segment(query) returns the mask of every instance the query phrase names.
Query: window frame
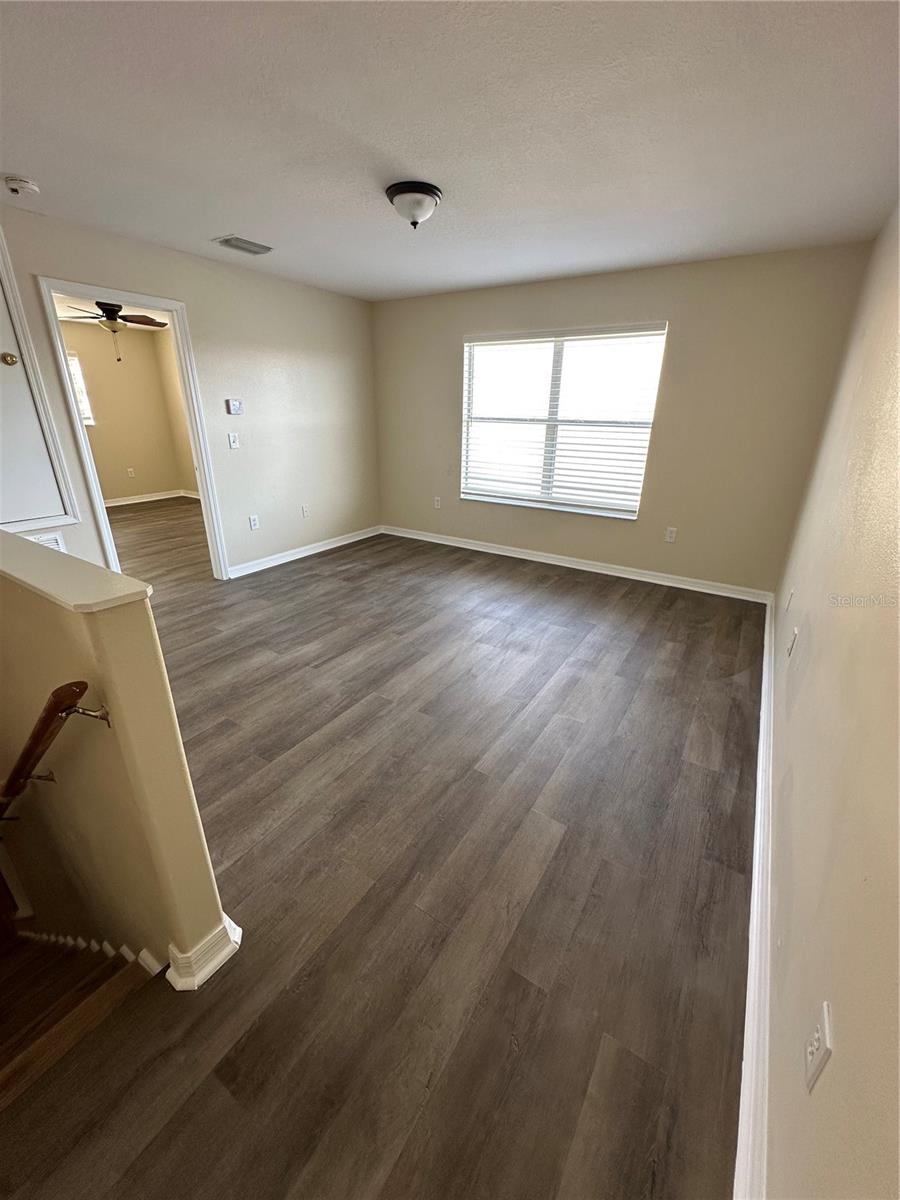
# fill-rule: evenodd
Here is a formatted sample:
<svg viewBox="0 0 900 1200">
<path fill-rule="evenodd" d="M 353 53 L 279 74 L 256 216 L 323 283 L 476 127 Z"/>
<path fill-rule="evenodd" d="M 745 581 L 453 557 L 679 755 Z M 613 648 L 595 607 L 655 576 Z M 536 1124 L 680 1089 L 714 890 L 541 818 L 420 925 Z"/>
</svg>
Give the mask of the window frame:
<svg viewBox="0 0 900 1200">
<path fill-rule="evenodd" d="M 463 336 L 463 353 L 462 413 L 459 475 L 461 500 L 497 504 L 628 520 L 637 520 L 642 499 L 653 428 L 660 391 L 668 341 L 669 324 L 667 319 L 648 323 L 527 332 L 476 334 Z M 663 351 L 653 415 L 649 421 L 626 421 L 558 420 L 561 377 L 557 355 L 562 358 L 562 346 L 567 341 L 605 337 L 615 337 L 662 335 Z M 546 485 L 548 457 L 555 467 L 555 453 L 559 424 L 567 425 L 635 427 L 649 429 L 646 455 L 637 509 L 633 511 L 611 507 L 554 502 Z M 555 342 L 547 418 L 511 417 L 476 418 L 471 416 L 474 378 L 469 366 L 469 348 L 479 345 L 504 345 L 549 342 Z M 538 498 L 466 491 L 464 475 L 468 426 L 472 421 L 488 421 L 495 423 L 541 425 L 554 437 L 545 436 L 542 495 Z"/>
</svg>

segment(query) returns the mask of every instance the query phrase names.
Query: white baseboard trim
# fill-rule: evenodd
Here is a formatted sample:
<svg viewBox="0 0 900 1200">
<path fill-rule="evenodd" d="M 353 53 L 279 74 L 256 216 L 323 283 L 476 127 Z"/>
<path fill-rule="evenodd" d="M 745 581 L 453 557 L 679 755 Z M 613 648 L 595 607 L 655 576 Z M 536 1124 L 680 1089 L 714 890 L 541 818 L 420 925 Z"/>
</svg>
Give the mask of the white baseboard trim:
<svg viewBox="0 0 900 1200">
<path fill-rule="evenodd" d="M 767 1134 L 769 1018 L 770 1004 L 771 872 L 771 837 L 774 605 L 770 601 L 766 611 L 760 715 L 749 937 L 749 951 L 740 1106 L 733 1200 L 765 1200 L 767 1181 Z"/>
<path fill-rule="evenodd" d="M 145 947 L 137 956 L 126 943 L 116 951 L 106 939 L 101 943 L 94 938 L 87 940 L 81 936 L 76 936 L 28 930 L 22 930 L 17 932 L 20 938 L 77 949 L 83 951 L 89 950 L 97 955 L 101 953 L 108 958 L 122 957 L 128 963 L 136 961 L 151 975 L 157 974 L 164 968 Z"/>
<path fill-rule="evenodd" d="M 181 489 L 123 497 L 104 499 L 105 508 L 149 502 L 165 499 L 185 497 L 200 500 L 198 492 Z"/>
<path fill-rule="evenodd" d="M 371 531 L 391 535 L 507 556 L 580 570 L 604 574 L 767 604 L 773 599 L 771 592 L 739 586 L 708 581 L 558 555 L 544 553 L 497 544 L 382 525 L 380 530 Z"/>
<path fill-rule="evenodd" d="M 163 969 L 164 964 L 160 963 L 151 953 L 148 949 L 144 948 L 137 956 L 137 961 L 151 976 L 155 976 L 160 973 Z"/>
<path fill-rule="evenodd" d="M 379 525 L 370 528 L 339 536 L 305 546 L 229 567 L 228 572 L 229 578 L 234 579 L 292 561 L 316 554 L 377 535 L 385 531 Z"/>
<path fill-rule="evenodd" d="M 176 991 L 196 990 L 237 951 L 241 943 L 242 930 L 224 913 L 222 923 L 193 948 L 185 953 L 170 943 L 169 949 L 171 965 L 166 973 L 166 979 Z"/>
</svg>

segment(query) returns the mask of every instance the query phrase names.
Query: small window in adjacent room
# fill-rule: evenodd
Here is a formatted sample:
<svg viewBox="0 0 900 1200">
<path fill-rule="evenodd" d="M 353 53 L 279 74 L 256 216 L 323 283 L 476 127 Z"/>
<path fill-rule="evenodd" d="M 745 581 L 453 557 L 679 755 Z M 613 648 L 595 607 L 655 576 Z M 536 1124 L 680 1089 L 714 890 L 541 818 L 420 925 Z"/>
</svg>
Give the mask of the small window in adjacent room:
<svg viewBox="0 0 900 1200">
<path fill-rule="evenodd" d="M 635 519 L 638 513 L 666 337 L 666 324 L 647 327 L 465 342 L 461 488 L 461 498 Z"/>
<path fill-rule="evenodd" d="M 80 362 L 77 355 L 71 352 L 67 356 L 79 412 L 84 425 L 96 425 L 92 410 Z"/>
</svg>

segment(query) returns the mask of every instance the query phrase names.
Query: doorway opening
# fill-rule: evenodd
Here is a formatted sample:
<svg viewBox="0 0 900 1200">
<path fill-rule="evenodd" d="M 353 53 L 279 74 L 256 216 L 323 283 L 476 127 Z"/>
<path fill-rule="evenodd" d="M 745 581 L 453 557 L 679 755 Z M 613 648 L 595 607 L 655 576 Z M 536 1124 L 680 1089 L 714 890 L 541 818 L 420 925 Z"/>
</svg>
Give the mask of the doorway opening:
<svg viewBox="0 0 900 1200">
<path fill-rule="evenodd" d="M 66 281 L 42 279 L 40 284 L 71 419 L 108 567 L 142 576 L 152 585 L 154 557 L 164 556 L 168 570 L 180 548 L 196 562 L 199 527 L 203 527 L 210 571 L 215 578 L 228 579 L 228 567 L 205 427 L 184 308 L 181 302 Z"/>
</svg>

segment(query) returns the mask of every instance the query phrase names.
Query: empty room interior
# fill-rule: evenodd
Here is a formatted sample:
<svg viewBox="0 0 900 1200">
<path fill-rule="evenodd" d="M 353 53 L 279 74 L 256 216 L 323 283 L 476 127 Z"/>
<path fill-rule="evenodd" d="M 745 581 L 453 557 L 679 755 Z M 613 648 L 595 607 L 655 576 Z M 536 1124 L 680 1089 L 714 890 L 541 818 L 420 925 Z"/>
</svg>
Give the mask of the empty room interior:
<svg viewBox="0 0 900 1200">
<path fill-rule="evenodd" d="M 895 0 L 198 2 L 8 3 L 0 4 L 0 673 L 0 1196 L 39 1200 L 898 1200 L 898 12 Z"/>
</svg>

